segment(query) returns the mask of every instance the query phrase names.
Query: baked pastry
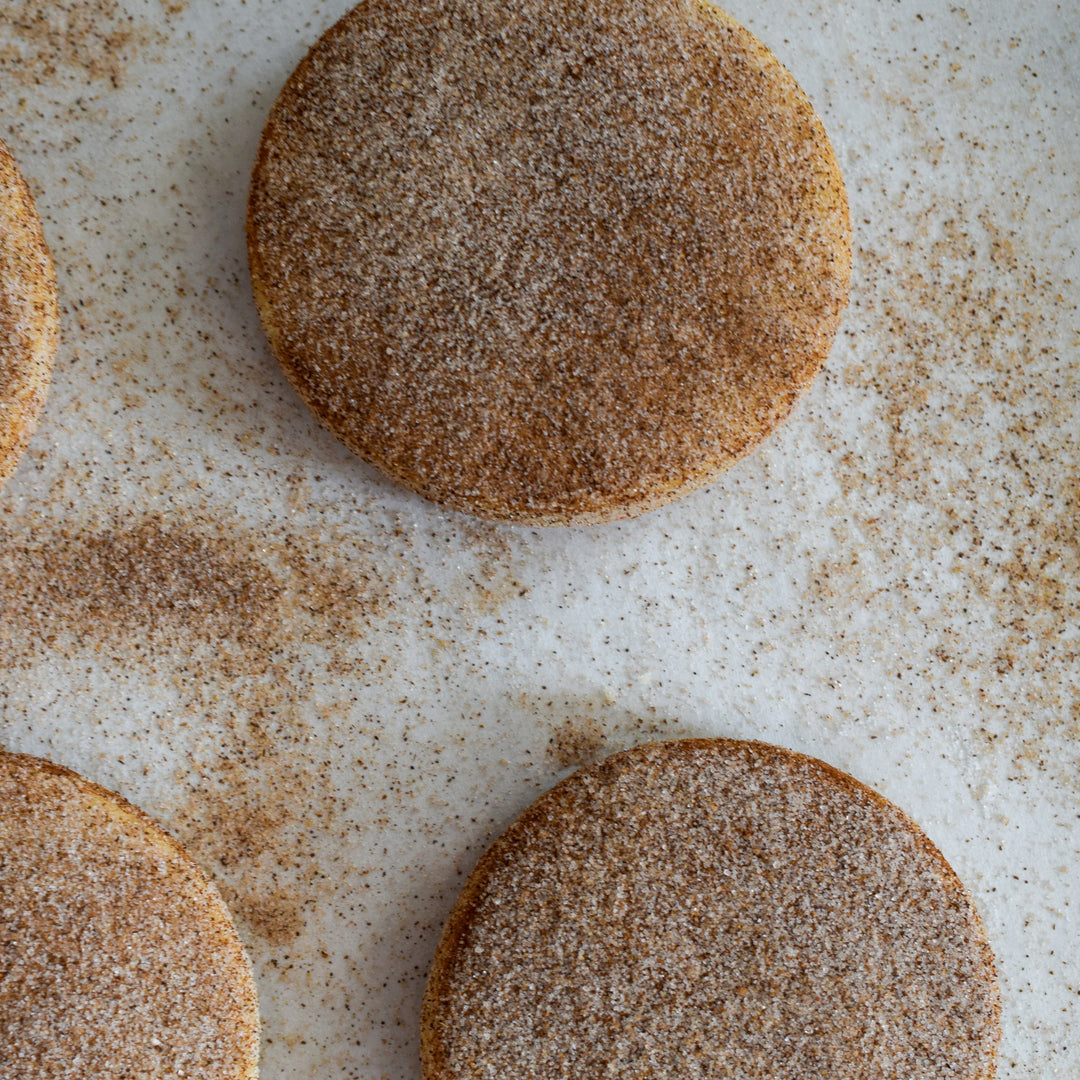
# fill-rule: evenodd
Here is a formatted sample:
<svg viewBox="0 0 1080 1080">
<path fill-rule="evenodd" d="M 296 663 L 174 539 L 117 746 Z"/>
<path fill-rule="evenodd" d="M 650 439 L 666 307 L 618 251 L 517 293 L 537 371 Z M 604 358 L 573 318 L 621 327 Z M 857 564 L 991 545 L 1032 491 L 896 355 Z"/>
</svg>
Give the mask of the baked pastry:
<svg viewBox="0 0 1080 1080">
<path fill-rule="evenodd" d="M 32 195 L 8 148 L 0 141 L 0 488 L 13 471 L 29 440 L 45 402 L 58 338 L 58 305 L 55 274 Z"/>
<path fill-rule="evenodd" d="M 450 916 L 432 966 L 422 1012 L 422 1059 L 424 1080 L 500 1077 L 738 1078 L 864 1080 L 868 1077 L 983 1080 L 994 1075 L 999 1029 L 999 998 L 991 951 L 969 895 L 934 845 L 899 809 L 857 781 L 819 761 L 762 743 L 717 739 L 653 743 L 619 753 L 574 774 L 538 799 L 480 859 Z"/>
<path fill-rule="evenodd" d="M 248 1080 L 257 1076 L 259 1028 L 256 994 L 250 964 L 219 893 L 181 847 L 144 814 L 118 796 L 64 768 L 33 757 L 0 753 L 0 1076 L 19 1080 L 178 1077 Z"/>
<path fill-rule="evenodd" d="M 750 450 L 789 413 L 825 360 L 847 298 L 851 251 L 846 193 L 824 126 L 791 76 L 750 32 L 703 0 L 449 0 L 366 0 L 327 32 L 290 76 L 267 121 L 253 174 L 246 222 L 254 296 L 270 343 L 291 382 L 325 426 L 357 454 L 406 486 L 440 503 L 493 519 L 535 524 L 591 523 L 640 513 L 707 482 Z"/>
</svg>

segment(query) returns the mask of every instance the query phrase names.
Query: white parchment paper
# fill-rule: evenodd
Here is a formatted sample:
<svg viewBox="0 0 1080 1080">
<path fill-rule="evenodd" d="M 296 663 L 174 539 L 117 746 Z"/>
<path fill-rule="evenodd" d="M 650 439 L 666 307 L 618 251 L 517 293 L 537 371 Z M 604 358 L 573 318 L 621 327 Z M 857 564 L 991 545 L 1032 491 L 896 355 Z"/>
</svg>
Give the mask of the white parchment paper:
<svg viewBox="0 0 1080 1080">
<path fill-rule="evenodd" d="M 8 0 L 0 17 L 0 130 L 32 183 L 58 269 L 64 334 L 47 411 L 28 453 L 0 497 L 0 746 L 49 756 L 126 795 L 186 842 L 229 899 L 254 961 L 264 1016 L 263 1077 L 418 1077 L 418 1002 L 441 923 L 478 853 L 533 797 L 578 763 L 647 738 L 713 734 L 761 738 L 819 756 L 883 792 L 924 827 L 977 897 L 999 961 L 1005 1002 L 1000 1075 L 1035 1080 L 1080 1075 L 1080 862 L 1080 255 L 1080 7 L 1075 2 L 969 6 L 863 0 L 731 4 L 799 79 L 824 116 L 848 183 L 857 245 L 852 301 L 826 372 L 783 430 L 709 489 L 633 522 L 599 528 L 537 531 L 491 526 L 434 507 L 384 481 L 325 434 L 285 382 L 264 341 L 249 293 L 243 227 L 248 177 L 265 114 L 292 67 L 349 4 L 285 0 Z"/>
</svg>

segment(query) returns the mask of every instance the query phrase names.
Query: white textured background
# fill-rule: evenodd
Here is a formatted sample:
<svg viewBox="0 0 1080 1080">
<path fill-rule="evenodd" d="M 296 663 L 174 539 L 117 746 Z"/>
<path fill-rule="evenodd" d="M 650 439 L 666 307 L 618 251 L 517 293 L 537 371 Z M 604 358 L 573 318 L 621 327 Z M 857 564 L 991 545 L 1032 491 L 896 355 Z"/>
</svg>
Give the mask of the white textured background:
<svg viewBox="0 0 1080 1080">
<path fill-rule="evenodd" d="M 0 15 L 0 129 L 33 185 L 58 270 L 65 330 L 49 404 L 30 451 L 0 497 L 0 747 L 47 755 L 128 796 L 184 840 L 225 891 L 254 959 L 265 1019 L 264 1078 L 417 1076 L 417 1008 L 439 926 L 476 854 L 535 794 L 582 760 L 654 736 L 717 734 L 760 737 L 822 757 L 893 798 L 926 829 L 976 895 L 1000 963 L 1005 1011 L 1000 1075 L 1012 1080 L 1080 1076 L 1080 311 L 1080 6 L 1074 0 L 960 7 L 911 0 L 730 5 L 793 71 L 823 114 L 848 181 L 857 244 L 852 303 L 826 372 L 786 428 L 711 488 L 630 524 L 543 532 L 490 526 L 433 507 L 383 481 L 321 430 L 286 384 L 261 337 L 249 291 L 242 233 L 247 179 L 263 121 L 289 70 L 348 4 L 283 0 L 7 0 Z"/>
</svg>

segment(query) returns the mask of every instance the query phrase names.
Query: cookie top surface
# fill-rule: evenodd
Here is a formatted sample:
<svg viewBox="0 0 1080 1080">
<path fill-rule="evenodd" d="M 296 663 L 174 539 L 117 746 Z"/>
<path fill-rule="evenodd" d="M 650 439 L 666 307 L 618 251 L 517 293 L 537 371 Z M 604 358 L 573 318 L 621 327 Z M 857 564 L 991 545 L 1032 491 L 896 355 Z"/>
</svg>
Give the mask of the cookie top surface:
<svg viewBox="0 0 1080 1080">
<path fill-rule="evenodd" d="M 513 1076 L 525 1080 L 590 1076 L 803 1080 L 902 1076 L 906 1080 L 981 1079 L 993 1076 L 999 1035 L 999 1000 L 992 956 L 970 897 L 937 849 L 899 809 L 850 777 L 817 760 L 764 744 L 722 740 L 689 740 L 640 746 L 583 769 L 538 799 L 482 857 L 450 916 L 430 974 L 421 1023 L 424 1080 Z"/>
<path fill-rule="evenodd" d="M 0 141 L 0 487 L 10 475 L 29 440 L 45 402 L 58 335 L 58 305 L 54 270 L 31 193 L 8 148 Z"/>
<path fill-rule="evenodd" d="M 411 4 L 367 0 L 327 32 L 292 74 L 268 118 L 253 176 L 248 209 L 248 245 L 254 293 L 271 346 L 291 381 L 324 424 L 352 450 L 413 490 L 444 504 L 494 519 L 538 524 L 581 523 L 629 516 L 662 504 L 711 479 L 753 447 L 783 419 L 820 370 L 847 298 L 851 238 L 845 190 L 823 125 L 790 74 L 750 32 L 702 0 L 519 0 L 419 0 Z"/>
<path fill-rule="evenodd" d="M 259 1027 L 255 989 L 249 963 L 219 893 L 181 848 L 146 815 L 110 792 L 68 770 L 36 758 L 0 753 L 0 1033 L 0 1079 L 25 1080 L 102 1077 L 118 1080 L 187 1076 L 231 1080 L 249 1080 L 257 1075 Z"/>
</svg>

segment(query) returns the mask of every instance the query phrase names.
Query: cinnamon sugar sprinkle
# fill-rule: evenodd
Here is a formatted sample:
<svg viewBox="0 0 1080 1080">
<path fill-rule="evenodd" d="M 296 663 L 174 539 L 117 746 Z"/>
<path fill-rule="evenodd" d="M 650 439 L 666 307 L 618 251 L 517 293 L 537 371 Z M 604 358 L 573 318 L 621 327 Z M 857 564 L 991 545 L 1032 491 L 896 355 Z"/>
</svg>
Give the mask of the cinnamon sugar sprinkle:
<svg viewBox="0 0 1080 1080">
<path fill-rule="evenodd" d="M 186 10 L 187 0 L 159 0 L 160 10 L 156 18 L 138 17 L 120 0 L 57 0 L 42 4 L 35 0 L 5 0 L 4 13 L 8 42 L 0 45 L 0 66 L 5 74 L 30 86 L 65 77 L 118 85 L 123 81 L 127 64 L 150 46 L 158 45 L 165 39 L 160 24 Z"/>
</svg>

